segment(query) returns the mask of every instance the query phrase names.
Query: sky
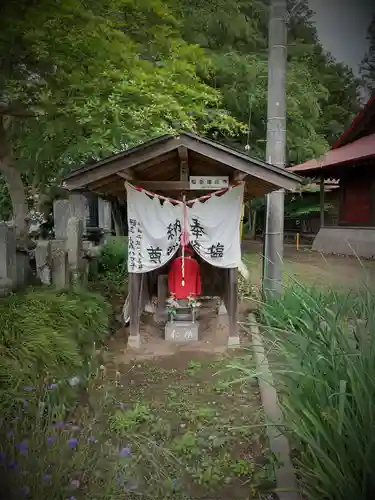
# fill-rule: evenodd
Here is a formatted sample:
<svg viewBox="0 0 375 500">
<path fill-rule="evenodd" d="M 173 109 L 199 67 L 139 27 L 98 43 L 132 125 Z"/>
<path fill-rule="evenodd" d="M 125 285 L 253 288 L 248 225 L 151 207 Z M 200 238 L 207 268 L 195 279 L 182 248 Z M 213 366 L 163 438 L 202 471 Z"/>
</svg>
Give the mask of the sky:
<svg viewBox="0 0 375 500">
<path fill-rule="evenodd" d="M 359 66 L 365 54 L 367 46 L 366 37 L 368 27 L 372 17 L 375 13 L 375 2 L 371 0 L 308 0 L 310 9 L 315 12 L 314 18 L 320 40 L 325 49 L 330 52 L 338 61 L 347 64 L 358 76 Z"/>
</svg>

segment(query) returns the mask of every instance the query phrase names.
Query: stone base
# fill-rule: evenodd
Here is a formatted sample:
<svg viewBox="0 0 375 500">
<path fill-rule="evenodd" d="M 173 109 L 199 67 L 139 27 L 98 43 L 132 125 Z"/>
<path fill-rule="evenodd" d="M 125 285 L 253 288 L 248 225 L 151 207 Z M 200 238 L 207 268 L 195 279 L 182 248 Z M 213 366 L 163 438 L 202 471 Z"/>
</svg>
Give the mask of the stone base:
<svg viewBox="0 0 375 500">
<path fill-rule="evenodd" d="M 218 311 L 218 315 L 225 315 L 227 314 L 227 310 L 225 304 L 222 302 L 219 306 Z"/>
<path fill-rule="evenodd" d="M 12 280 L 5 278 L 0 277 L 0 299 L 1 297 L 5 297 L 7 296 L 12 292 L 13 284 Z"/>
<path fill-rule="evenodd" d="M 228 348 L 239 348 L 240 346 L 240 337 L 238 336 L 229 336 L 228 339 L 228 345 L 227 343 Z"/>
<path fill-rule="evenodd" d="M 364 258 L 375 258 L 375 228 L 371 228 L 336 226 L 327 226 L 320 229 L 314 240 L 312 248 L 314 250 L 325 254 L 348 255 L 355 255 Z"/>
<path fill-rule="evenodd" d="M 132 349 L 139 349 L 141 345 L 140 335 L 129 335 L 128 339 L 127 346 Z"/>
<path fill-rule="evenodd" d="M 174 322 L 167 322 L 165 326 L 165 340 L 176 342 L 193 342 L 198 341 L 199 322 L 184 321 L 176 321 Z"/>
</svg>

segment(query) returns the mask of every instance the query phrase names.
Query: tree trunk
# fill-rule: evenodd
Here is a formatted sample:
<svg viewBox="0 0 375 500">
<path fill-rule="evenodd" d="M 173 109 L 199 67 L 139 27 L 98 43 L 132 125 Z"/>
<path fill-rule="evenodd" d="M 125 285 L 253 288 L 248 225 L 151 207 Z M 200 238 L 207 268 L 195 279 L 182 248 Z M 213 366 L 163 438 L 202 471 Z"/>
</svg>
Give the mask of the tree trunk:
<svg viewBox="0 0 375 500">
<path fill-rule="evenodd" d="M 13 211 L 13 218 L 16 230 L 16 234 L 18 238 L 23 238 L 27 236 L 27 230 L 28 226 L 27 221 L 28 209 L 24 184 L 22 180 L 20 172 L 12 166 L 12 154 L 7 141 L 6 128 L 4 122 L 4 116 L 0 116 L 0 174 L 2 174 L 4 178 L 8 188 L 12 203 Z"/>
</svg>

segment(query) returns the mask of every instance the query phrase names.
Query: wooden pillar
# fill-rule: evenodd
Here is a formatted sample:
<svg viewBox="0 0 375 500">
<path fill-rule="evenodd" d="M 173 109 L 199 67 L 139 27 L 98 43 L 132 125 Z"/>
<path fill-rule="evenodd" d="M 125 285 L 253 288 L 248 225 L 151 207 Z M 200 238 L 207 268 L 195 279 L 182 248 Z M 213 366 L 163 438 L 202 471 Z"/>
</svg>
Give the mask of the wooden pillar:
<svg viewBox="0 0 375 500">
<path fill-rule="evenodd" d="M 129 273 L 129 284 L 130 304 L 130 328 L 128 342 L 128 346 L 134 348 L 140 348 L 140 319 L 142 311 L 143 294 L 142 287 L 142 283 L 145 276 L 141 273 Z"/>
<path fill-rule="evenodd" d="M 239 346 L 239 340 L 237 320 L 238 318 L 238 305 L 237 288 L 238 268 L 232 268 L 228 270 L 228 277 L 227 300 L 227 307 L 229 323 L 229 330 L 228 347 L 234 347 Z"/>
<path fill-rule="evenodd" d="M 321 228 L 324 227 L 325 223 L 325 210 L 324 212 L 325 204 L 324 178 L 325 177 L 321 176 L 320 181 L 320 226 Z"/>
</svg>

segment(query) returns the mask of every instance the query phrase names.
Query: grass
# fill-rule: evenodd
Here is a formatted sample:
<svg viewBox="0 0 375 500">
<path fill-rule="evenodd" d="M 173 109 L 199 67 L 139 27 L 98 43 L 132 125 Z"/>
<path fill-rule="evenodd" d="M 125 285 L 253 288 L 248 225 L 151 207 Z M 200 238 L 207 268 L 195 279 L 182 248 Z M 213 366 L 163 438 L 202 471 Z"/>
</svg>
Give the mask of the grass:
<svg viewBox="0 0 375 500">
<path fill-rule="evenodd" d="M 274 376 L 277 381 L 285 423 L 283 431 L 288 434 L 295 449 L 294 459 L 302 491 L 306 500 L 338 500 L 375 498 L 375 471 L 373 466 L 375 457 L 375 442 L 373 436 L 375 413 L 375 345 L 373 341 L 375 326 L 375 295 L 369 288 L 349 293 L 306 287 L 295 282 L 286 288 L 283 298 L 264 306 L 260 318 L 263 333 L 268 343 Z M 250 377 L 254 376 L 254 371 L 245 364 L 242 370 Z"/>
<path fill-rule="evenodd" d="M 266 490 L 273 487 L 272 462 L 267 449 L 262 427 L 263 416 L 256 385 L 230 384 L 235 373 L 222 370 L 228 365 L 228 358 L 216 360 L 182 360 L 177 354 L 171 361 L 161 360 L 158 364 L 144 363 L 133 366 L 121 381 L 122 387 L 118 389 L 119 396 L 129 407 L 126 411 L 118 410 L 109 417 L 109 427 L 120 439 L 125 438 L 131 443 L 133 433 L 153 450 L 162 450 L 159 462 L 157 481 L 153 478 L 153 498 L 227 498 L 229 493 L 233 499 L 257 498 Z"/>
<path fill-rule="evenodd" d="M 94 262 L 94 266 L 91 270 L 90 275 L 90 279 L 96 288 L 102 291 L 107 297 L 119 296 L 123 297 L 127 291 L 127 283 L 128 279 L 127 272 L 127 238 L 123 237 L 110 237 L 102 247 L 100 253 Z"/>
<path fill-rule="evenodd" d="M 273 462 L 268 451 L 262 428 L 263 417 L 260 407 L 256 384 L 230 384 L 235 374 L 226 370 L 228 359 L 181 360 L 177 356 L 169 367 L 164 360 L 159 364 L 144 363 L 126 367 L 121 372 L 92 365 L 87 387 L 74 387 L 79 404 L 67 411 L 63 404 L 65 385 L 61 383 L 51 386 L 41 385 L 32 389 L 24 388 L 23 401 L 19 400 L 17 418 L 1 422 L 0 471 L 7 484 L 2 484 L 2 492 L 8 492 L 7 498 L 26 498 L 83 499 L 112 500 L 125 498 L 180 499 L 206 498 L 261 499 L 264 492 L 274 487 Z"/>
</svg>

